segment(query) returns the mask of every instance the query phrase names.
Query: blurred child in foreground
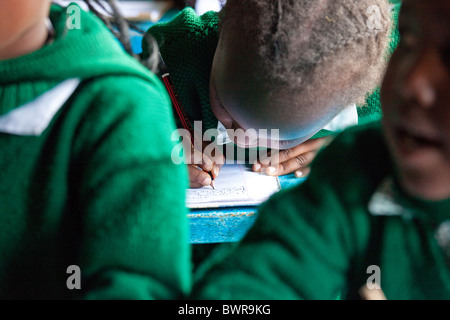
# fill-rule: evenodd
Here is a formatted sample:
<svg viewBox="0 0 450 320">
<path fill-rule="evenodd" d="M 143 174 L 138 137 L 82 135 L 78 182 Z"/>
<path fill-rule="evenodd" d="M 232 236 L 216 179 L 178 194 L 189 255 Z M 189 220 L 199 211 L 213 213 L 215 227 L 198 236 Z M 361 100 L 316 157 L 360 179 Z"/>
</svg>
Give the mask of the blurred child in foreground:
<svg viewBox="0 0 450 320">
<path fill-rule="evenodd" d="M 0 271 L 0 299 L 174 299 L 186 294 L 190 288 L 190 254 L 188 242 L 188 229 L 184 199 L 187 185 L 186 167 L 174 165 L 171 155 L 170 133 L 175 127 L 169 98 L 165 89 L 157 77 L 124 51 L 108 29 L 98 18 L 74 5 L 66 8 L 51 4 L 51 0 L 1 0 L 0 5 Z"/>
<path fill-rule="evenodd" d="M 390 62 L 381 90 L 383 114 L 382 125 L 352 128 L 344 132 L 316 158 L 311 175 L 305 183 L 296 188 L 279 193 L 262 206 L 256 223 L 234 251 L 224 259 L 217 258 L 211 269 L 205 267 L 199 275 L 193 297 L 201 299 L 334 299 L 339 293 L 342 298 L 359 299 L 361 291 L 382 290 L 387 299 L 450 299 L 450 145 L 450 2 L 443 0 L 427 2 L 419 0 L 406 0 L 402 5 L 399 23 L 401 42 Z"/>
</svg>

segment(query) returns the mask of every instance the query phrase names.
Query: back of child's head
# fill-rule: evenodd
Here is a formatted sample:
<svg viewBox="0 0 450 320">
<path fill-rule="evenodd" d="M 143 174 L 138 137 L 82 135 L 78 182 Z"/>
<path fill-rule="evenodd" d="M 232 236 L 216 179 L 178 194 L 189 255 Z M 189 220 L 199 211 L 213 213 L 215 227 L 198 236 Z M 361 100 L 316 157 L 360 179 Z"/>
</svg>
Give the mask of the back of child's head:
<svg viewBox="0 0 450 320">
<path fill-rule="evenodd" d="M 301 119 L 312 122 L 316 121 L 317 125 L 308 131 L 317 131 L 349 104 L 363 101 L 365 95 L 379 84 L 385 68 L 391 21 L 388 0 L 239 0 L 228 0 L 221 14 L 220 39 L 213 74 L 215 85 L 224 105 L 230 108 L 229 113 L 241 117 L 237 122 L 244 123 L 246 118 L 258 118 L 261 127 L 272 125 L 287 129 L 287 135 L 296 138 L 288 132 L 295 129 L 295 121 L 299 131 L 303 124 Z M 238 91 L 235 97 L 223 97 L 220 91 L 225 92 Z M 241 107 L 235 102 L 240 99 L 245 101 L 245 107 Z M 257 93 L 259 98 L 245 98 L 253 93 Z M 294 123 L 286 127 L 289 118 Z M 255 106 L 250 103 L 251 99 L 256 101 Z M 276 110 L 277 105 L 283 110 Z M 249 87 L 244 85 L 253 82 Z M 224 64 L 222 68 L 216 64 Z M 246 89 L 238 89 L 243 85 Z M 227 60 L 233 61 L 227 64 Z"/>
</svg>

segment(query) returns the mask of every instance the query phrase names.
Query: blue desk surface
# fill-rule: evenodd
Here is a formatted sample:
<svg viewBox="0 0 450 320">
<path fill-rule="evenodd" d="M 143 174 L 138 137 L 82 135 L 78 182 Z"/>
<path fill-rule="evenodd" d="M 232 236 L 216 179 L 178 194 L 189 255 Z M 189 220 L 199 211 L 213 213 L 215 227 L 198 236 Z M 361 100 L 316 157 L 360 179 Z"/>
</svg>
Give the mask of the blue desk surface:
<svg viewBox="0 0 450 320">
<path fill-rule="evenodd" d="M 234 208 L 206 209 L 201 209 L 191 210 L 188 215 L 190 226 L 190 243 L 195 244 L 207 244 L 231 242 L 239 241 L 246 233 L 256 220 L 257 212 L 257 207 L 236 207 Z M 299 179 L 292 175 L 279 177 L 281 188 L 285 189 L 296 185 L 304 181 L 305 178 Z M 142 50 L 142 35 L 136 33 L 131 35 L 131 42 L 132 48 L 135 53 L 140 53 Z M 163 16 L 159 22 L 163 22 L 168 21 L 174 17 L 179 11 L 175 9 L 171 9 Z M 143 22 L 138 24 L 139 29 L 146 30 L 154 24 L 153 22 Z"/>
<path fill-rule="evenodd" d="M 257 207 L 237 207 L 235 208 L 205 209 L 199 209 L 191 210 L 188 215 L 190 226 L 190 243 L 195 244 L 205 244 L 231 242 L 239 241 L 246 233 L 256 220 L 257 214 Z M 305 178 L 297 178 L 293 175 L 286 175 L 279 178 L 282 189 L 286 189 L 299 184 L 305 180 Z"/>
</svg>

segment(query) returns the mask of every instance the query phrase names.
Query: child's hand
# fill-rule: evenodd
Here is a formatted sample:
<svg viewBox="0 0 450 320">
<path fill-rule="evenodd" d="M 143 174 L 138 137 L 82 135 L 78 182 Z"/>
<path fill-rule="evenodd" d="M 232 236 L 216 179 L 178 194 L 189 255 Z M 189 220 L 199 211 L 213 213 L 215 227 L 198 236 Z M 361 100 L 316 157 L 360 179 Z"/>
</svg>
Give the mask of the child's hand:
<svg viewBox="0 0 450 320">
<path fill-rule="evenodd" d="M 221 154 L 217 154 L 217 152 L 211 156 L 207 155 L 196 149 L 192 145 L 191 154 L 191 162 L 196 164 L 188 164 L 189 180 L 190 188 L 199 188 L 211 185 L 211 176 L 206 172 L 211 172 L 215 180 L 219 174 L 221 168 L 225 162 L 225 157 Z M 204 151 L 207 145 L 205 143 L 203 146 Z M 199 160 L 199 159 L 201 159 L 201 164 Z"/>
<path fill-rule="evenodd" d="M 308 175 L 310 171 L 310 167 L 309 166 L 319 150 L 326 144 L 332 140 L 330 136 L 308 140 L 299 145 L 296 146 L 289 149 L 281 150 L 279 152 L 278 163 L 268 163 L 262 159 L 261 159 L 253 165 L 253 171 L 258 172 L 264 171 L 267 175 L 277 176 L 289 174 L 295 172 L 295 177 L 304 177 Z"/>
</svg>

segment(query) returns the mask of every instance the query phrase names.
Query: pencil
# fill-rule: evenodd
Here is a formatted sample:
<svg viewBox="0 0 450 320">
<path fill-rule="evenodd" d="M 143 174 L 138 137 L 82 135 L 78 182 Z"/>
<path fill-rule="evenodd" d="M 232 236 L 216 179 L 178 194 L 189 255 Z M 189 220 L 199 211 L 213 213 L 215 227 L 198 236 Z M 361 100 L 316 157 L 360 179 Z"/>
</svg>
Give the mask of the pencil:
<svg viewBox="0 0 450 320">
<path fill-rule="evenodd" d="M 185 129 L 190 133 L 190 137 L 191 143 L 194 148 L 195 142 L 194 137 L 195 137 L 193 128 L 191 122 L 186 113 L 179 99 L 179 98 L 174 89 L 173 83 L 167 68 L 162 57 L 161 53 L 159 53 L 160 63 L 160 67 L 161 77 L 171 99 L 175 112 L 178 116 L 182 124 L 184 129 Z M 214 190 L 215 188 L 214 178 L 212 173 L 205 170 L 202 171 L 208 173 L 211 178 L 211 186 Z"/>
</svg>

